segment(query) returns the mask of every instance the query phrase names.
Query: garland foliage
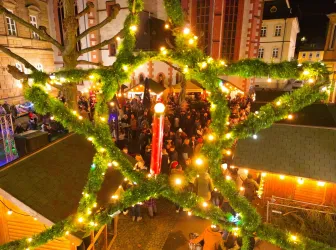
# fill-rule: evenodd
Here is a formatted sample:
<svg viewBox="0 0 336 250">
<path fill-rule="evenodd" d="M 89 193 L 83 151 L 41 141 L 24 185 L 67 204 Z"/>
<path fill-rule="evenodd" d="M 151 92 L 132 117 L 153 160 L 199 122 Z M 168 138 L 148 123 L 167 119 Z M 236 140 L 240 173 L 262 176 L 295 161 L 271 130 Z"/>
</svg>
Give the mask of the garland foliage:
<svg viewBox="0 0 336 250">
<path fill-rule="evenodd" d="M 301 65 L 295 61 L 269 64 L 253 59 L 248 59 L 228 64 L 223 61 L 217 61 L 204 55 L 197 47 L 197 38 L 189 30 L 183 30 L 184 17 L 180 2 L 176 0 L 165 0 L 164 4 L 171 23 L 175 26 L 174 30 L 176 47 L 173 51 L 165 49 L 159 53 L 147 52 L 133 53 L 135 45 L 135 28 L 139 21 L 138 14 L 143 8 L 143 0 L 129 0 L 129 14 L 124 22 L 123 37 L 115 63 L 111 66 L 102 68 L 85 70 L 80 69 L 54 72 L 55 79 L 50 79 L 48 74 L 36 71 L 29 76 L 35 82 L 31 87 L 24 85 L 25 98 L 34 102 L 36 111 L 42 114 L 50 113 L 65 127 L 88 138 L 97 150 L 88 177 L 88 181 L 83 190 L 83 195 L 79 203 L 77 213 L 34 236 L 10 242 L 0 246 L 0 250 L 13 250 L 34 249 L 52 240 L 80 230 L 89 232 L 109 222 L 119 211 L 150 198 L 162 196 L 188 209 L 195 215 L 210 219 L 213 223 L 243 236 L 243 249 L 248 249 L 250 236 L 255 234 L 260 238 L 284 249 L 333 249 L 328 246 L 299 235 L 293 240 L 289 233 L 263 223 L 255 208 L 239 193 L 232 181 L 223 179 L 221 167 L 222 150 L 229 150 L 236 140 L 250 136 L 280 120 L 292 113 L 325 97 L 324 87 L 327 83 L 328 72 L 322 63 L 305 63 Z M 188 79 L 195 79 L 206 89 L 211 92 L 210 102 L 212 103 L 211 114 L 212 119 L 211 130 L 215 141 L 207 141 L 201 150 L 201 154 L 217 189 L 228 199 L 230 204 L 240 215 L 240 220 L 237 224 L 230 221 L 231 214 L 225 214 L 219 208 L 207 203 L 195 194 L 172 186 L 168 176 L 162 174 L 154 178 L 133 170 L 133 166 L 114 144 L 111 138 L 107 121 L 108 110 L 107 105 L 121 85 L 129 80 L 131 72 L 150 60 L 161 60 L 178 66 Z M 226 125 L 231 114 L 226 98 L 228 92 L 217 77 L 221 75 L 232 75 L 244 77 L 268 77 L 280 79 L 312 79 L 318 83 L 307 84 L 302 88 L 290 94 L 282 96 L 273 102 L 262 107 L 258 114 L 250 114 L 247 120 L 231 129 Z M 65 107 L 63 103 L 52 97 L 46 91 L 45 84 L 68 84 L 88 79 L 100 82 L 102 92 L 99 96 L 95 111 L 94 124 L 84 119 L 76 112 Z M 96 196 L 104 179 L 104 175 L 108 167 L 118 168 L 134 185 L 111 204 L 100 207 L 96 202 Z M 196 172 L 203 171 L 197 168 Z"/>
</svg>

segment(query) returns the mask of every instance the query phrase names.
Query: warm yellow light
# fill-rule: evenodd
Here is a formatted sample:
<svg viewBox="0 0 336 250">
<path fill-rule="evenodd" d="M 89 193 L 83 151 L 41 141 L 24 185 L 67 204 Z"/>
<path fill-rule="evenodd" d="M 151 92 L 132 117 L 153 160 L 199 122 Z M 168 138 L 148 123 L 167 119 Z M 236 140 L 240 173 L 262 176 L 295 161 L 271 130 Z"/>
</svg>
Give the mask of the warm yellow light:
<svg viewBox="0 0 336 250">
<path fill-rule="evenodd" d="M 289 114 L 287 118 L 287 119 L 292 120 L 293 119 L 293 115 L 291 114 Z"/>
<path fill-rule="evenodd" d="M 77 111 L 73 110 L 72 112 L 75 116 L 77 113 Z"/>
<path fill-rule="evenodd" d="M 176 186 L 177 185 L 181 185 L 182 184 L 182 180 L 180 178 L 176 178 L 175 181 Z"/>
<path fill-rule="evenodd" d="M 213 58 L 209 57 L 207 60 L 208 64 L 209 63 L 213 62 Z"/>
<path fill-rule="evenodd" d="M 183 71 L 184 73 L 188 73 L 189 72 L 189 68 L 187 66 L 185 67 L 184 67 Z"/>
<path fill-rule="evenodd" d="M 311 73 L 307 70 L 306 70 L 302 73 L 305 75 L 309 75 Z"/>
<path fill-rule="evenodd" d="M 106 165 L 109 167 L 112 167 L 112 162 L 110 162 Z"/>
<path fill-rule="evenodd" d="M 32 238 L 28 238 L 27 240 L 28 242 L 32 242 Z"/>
<path fill-rule="evenodd" d="M 297 236 L 293 235 L 291 235 L 291 240 L 296 241 L 297 241 Z"/>
<path fill-rule="evenodd" d="M 227 93 L 229 93 L 229 89 L 222 85 L 223 86 L 220 86 L 222 92 Z"/>
<path fill-rule="evenodd" d="M 111 198 L 116 200 L 117 199 L 120 197 L 117 195 L 113 195 Z"/>
<path fill-rule="evenodd" d="M 304 179 L 303 178 L 299 178 L 298 181 L 298 182 L 301 186 L 304 182 Z"/>
<path fill-rule="evenodd" d="M 279 177 L 282 181 L 283 179 L 284 181 L 285 177 L 284 175 L 280 175 Z"/>
<path fill-rule="evenodd" d="M 222 169 L 226 170 L 228 165 L 226 164 L 228 163 L 225 163 L 221 165 Z"/>
<path fill-rule="evenodd" d="M 37 219 L 38 218 L 34 217 L 34 220 L 37 221 Z"/>
<path fill-rule="evenodd" d="M 79 223 L 82 223 L 84 221 L 83 217 L 79 217 L 78 220 Z"/>
<path fill-rule="evenodd" d="M 225 179 L 226 177 L 226 180 L 231 180 L 232 178 L 230 177 L 232 176 L 226 175 Z"/>
<path fill-rule="evenodd" d="M 227 155 L 231 155 L 232 153 L 232 151 L 231 150 L 227 150 L 226 153 Z"/>
<path fill-rule="evenodd" d="M 201 68 L 206 68 L 207 67 L 207 63 L 206 62 L 202 62 L 201 64 Z"/>
<path fill-rule="evenodd" d="M 197 158 L 195 162 L 196 164 L 200 166 L 201 165 L 203 164 L 203 160 L 201 158 Z"/>
<path fill-rule="evenodd" d="M 214 188 L 214 191 L 217 192 L 219 190 L 216 188 Z"/>
<path fill-rule="evenodd" d="M 120 93 L 119 92 L 117 96 L 120 97 L 123 95 Z"/>
<path fill-rule="evenodd" d="M 7 213 L 8 215 L 12 215 L 13 213 L 13 211 L 12 210 L 8 210 Z"/>
<path fill-rule="evenodd" d="M 210 134 L 208 137 L 209 141 L 213 141 L 215 139 L 214 135 Z"/>
<path fill-rule="evenodd" d="M 93 137 L 88 137 L 89 142 L 90 141 L 93 141 Z"/>
<path fill-rule="evenodd" d="M 114 107 L 113 106 L 115 105 L 114 102 L 110 102 L 110 106 Z"/>
<path fill-rule="evenodd" d="M 268 83 L 271 83 L 272 81 L 271 77 L 270 79 L 269 77 L 267 80 Z"/>
<path fill-rule="evenodd" d="M 184 35 L 188 35 L 190 32 L 190 28 L 186 27 L 185 27 L 183 31 Z"/>
<path fill-rule="evenodd" d="M 89 78 L 90 79 L 94 79 L 95 78 L 94 75 L 90 75 Z"/>
<path fill-rule="evenodd" d="M 194 44 L 194 39 L 190 38 L 192 39 L 188 39 L 190 40 L 188 41 L 190 45 Z"/>
<path fill-rule="evenodd" d="M 153 175 L 149 173 L 147 176 L 149 178 L 153 177 L 151 176 Z"/>
<path fill-rule="evenodd" d="M 244 191 L 246 189 L 244 187 L 240 187 L 240 191 Z"/>
<path fill-rule="evenodd" d="M 282 105 L 281 104 L 281 101 L 277 101 L 276 104 L 278 106 Z"/>
<path fill-rule="evenodd" d="M 192 212 L 190 211 L 188 211 L 188 216 L 191 216 L 192 214 Z"/>
<path fill-rule="evenodd" d="M 54 116 L 52 116 L 51 115 L 50 120 L 54 120 Z"/>
<path fill-rule="evenodd" d="M 128 71 L 128 69 L 129 69 L 127 65 L 124 65 L 123 68 L 124 71 Z"/>
<path fill-rule="evenodd" d="M 221 60 L 220 63 L 221 65 L 225 65 L 225 61 Z"/>
<path fill-rule="evenodd" d="M 162 103 L 157 103 L 154 107 L 155 113 L 161 114 L 164 113 L 165 109 L 165 105 Z"/>
<path fill-rule="evenodd" d="M 117 166 L 116 167 L 119 165 L 118 162 L 114 161 L 112 162 L 113 166 Z"/>
<path fill-rule="evenodd" d="M 322 187 L 325 186 L 326 183 L 321 181 L 319 181 L 318 180 L 317 185 Z"/>
<path fill-rule="evenodd" d="M 260 175 L 263 177 L 264 177 L 268 174 L 264 172 Z"/>
<path fill-rule="evenodd" d="M 311 78 L 307 81 L 310 83 L 314 83 L 314 79 Z"/>
<path fill-rule="evenodd" d="M 105 148 L 101 148 L 100 150 L 101 152 L 105 152 L 107 150 Z"/>
<path fill-rule="evenodd" d="M 233 165 L 231 165 L 230 168 L 233 169 L 236 167 Z"/>
<path fill-rule="evenodd" d="M 162 52 L 163 51 L 167 49 L 164 47 L 160 47 L 160 51 Z"/>
<path fill-rule="evenodd" d="M 132 25 L 131 27 L 130 25 L 130 30 L 134 32 L 137 31 L 137 26 L 136 25 Z"/>
<path fill-rule="evenodd" d="M 94 208 L 97 207 L 97 203 L 94 203 L 93 206 Z"/>
<path fill-rule="evenodd" d="M 228 121 L 227 120 L 226 125 L 230 125 L 230 122 Z"/>
<path fill-rule="evenodd" d="M 89 215 L 93 213 L 92 212 L 89 208 L 87 211 L 88 216 Z"/>
<path fill-rule="evenodd" d="M 78 116 L 78 119 L 81 120 L 84 118 L 82 116 Z"/>
<path fill-rule="evenodd" d="M 167 50 L 165 50 L 163 51 L 162 52 L 163 55 L 167 55 Z"/>
<path fill-rule="evenodd" d="M 207 202 L 203 202 L 202 205 L 204 207 L 208 207 L 208 203 Z"/>
<path fill-rule="evenodd" d="M 165 29 L 169 29 L 170 27 L 170 25 L 169 24 L 165 24 L 164 28 L 165 26 Z"/>
<path fill-rule="evenodd" d="M 101 122 L 102 121 L 106 121 L 106 118 L 104 117 L 100 117 Z"/>
<path fill-rule="evenodd" d="M 231 133 L 227 133 L 225 136 L 226 139 L 230 139 L 231 137 Z"/>
<path fill-rule="evenodd" d="M 249 170 L 245 169 L 244 172 L 246 174 L 248 174 Z"/>
<path fill-rule="evenodd" d="M 65 235 L 69 235 L 69 231 L 67 231 L 66 230 Z"/>
<path fill-rule="evenodd" d="M 118 35 L 116 38 L 117 41 L 120 41 L 121 39 Z"/>
</svg>

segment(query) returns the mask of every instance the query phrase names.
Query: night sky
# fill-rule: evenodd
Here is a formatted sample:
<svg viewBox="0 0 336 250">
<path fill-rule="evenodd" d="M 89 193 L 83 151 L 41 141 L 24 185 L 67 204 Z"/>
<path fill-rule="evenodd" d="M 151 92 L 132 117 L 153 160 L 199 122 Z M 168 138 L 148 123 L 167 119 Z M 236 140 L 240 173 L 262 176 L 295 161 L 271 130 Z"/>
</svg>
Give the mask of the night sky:
<svg viewBox="0 0 336 250">
<path fill-rule="evenodd" d="M 326 15 L 333 12 L 336 12 L 336 0 L 290 0 L 291 6 L 298 11 L 298 15 L 300 24 L 300 32 L 298 38 L 305 36 L 308 40 L 308 42 L 315 37 L 325 37 L 327 32 L 328 17 Z"/>
</svg>

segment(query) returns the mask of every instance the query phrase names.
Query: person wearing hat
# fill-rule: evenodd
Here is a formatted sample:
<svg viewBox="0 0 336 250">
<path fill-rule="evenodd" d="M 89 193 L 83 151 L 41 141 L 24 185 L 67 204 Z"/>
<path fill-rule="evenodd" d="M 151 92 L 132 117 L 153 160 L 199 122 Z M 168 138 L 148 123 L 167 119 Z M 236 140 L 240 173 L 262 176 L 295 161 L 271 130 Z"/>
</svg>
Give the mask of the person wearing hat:
<svg viewBox="0 0 336 250">
<path fill-rule="evenodd" d="M 202 241 L 203 239 L 204 243 L 203 250 L 212 250 L 227 249 L 224 247 L 224 243 L 220 232 L 219 231 L 219 227 L 215 225 L 211 225 L 206 228 L 201 235 L 194 239 L 190 240 L 190 242 L 196 244 Z"/>
</svg>

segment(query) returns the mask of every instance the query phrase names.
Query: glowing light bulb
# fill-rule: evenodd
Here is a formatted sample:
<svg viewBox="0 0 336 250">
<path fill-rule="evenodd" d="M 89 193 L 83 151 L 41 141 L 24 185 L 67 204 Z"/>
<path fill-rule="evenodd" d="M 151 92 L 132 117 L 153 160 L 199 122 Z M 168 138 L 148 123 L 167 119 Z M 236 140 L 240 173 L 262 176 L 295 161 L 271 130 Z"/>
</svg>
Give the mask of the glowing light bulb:
<svg viewBox="0 0 336 250">
<path fill-rule="evenodd" d="M 278 106 L 282 105 L 281 104 L 281 101 L 277 101 L 276 104 Z"/>
<path fill-rule="evenodd" d="M 264 177 L 268 174 L 264 172 L 260 175 L 263 177 Z"/>
<path fill-rule="evenodd" d="M 314 79 L 311 78 L 307 81 L 310 83 L 314 83 Z"/>
<path fill-rule="evenodd" d="M 184 73 L 188 73 L 189 71 L 189 70 L 188 66 L 185 66 L 183 70 Z"/>
<path fill-rule="evenodd" d="M 322 187 L 325 186 L 325 182 L 319 181 L 318 180 L 317 185 Z"/>
<path fill-rule="evenodd" d="M 191 216 L 192 214 L 192 212 L 190 211 L 188 211 L 188 216 Z"/>
<path fill-rule="evenodd" d="M 7 213 L 8 215 L 12 215 L 13 213 L 13 211 L 12 210 L 8 210 Z"/>
<path fill-rule="evenodd" d="M 83 217 L 79 217 L 78 220 L 79 223 L 82 223 L 84 221 Z"/>
<path fill-rule="evenodd" d="M 291 240 L 296 241 L 297 241 L 297 236 L 293 235 L 291 235 Z"/>
<path fill-rule="evenodd" d="M 113 106 L 111 107 L 115 106 L 114 102 L 110 102 L 110 106 Z"/>
<path fill-rule="evenodd" d="M 190 40 L 188 41 L 190 45 L 194 44 L 194 39 L 190 38 L 192 39 L 188 39 Z"/>
<path fill-rule="evenodd" d="M 298 181 L 298 182 L 301 186 L 304 182 L 304 179 L 303 178 L 299 178 Z"/>
<path fill-rule="evenodd" d="M 226 170 L 228 166 L 227 163 L 225 163 L 221 165 L 222 169 Z"/>
<path fill-rule="evenodd" d="M 54 116 L 52 116 L 51 115 L 50 120 L 54 120 Z"/>
<path fill-rule="evenodd" d="M 246 174 L 248 174 L 249 170 L 245 169 L 244 172 Z"/>
<path fill-rule="evenodd" d="M 164 113 L 165 109 L 165 105 L 162 103 L 157 103 L 156 105 L 155 103 L 154 109 L 155 113 L 161 114 Z"/>
<path fill-rule="evenodd" d="M 287 119 L 292 120 L 293 119 L 293 115 L 291 114 L 290 113 L 287 117 Z"/>
<path fill-rule="evenodd" d="M 165 47 L 161 47 L 160 50 L 161 52 L 167 49 Z"/>
<path fill-rule="evenodd" d="M 97 203 L 94 203 L 93 206 L 94 208 L 97 207 Z"/>
<path fill-rule="evenodd" d="M 73 110 L 72 112 L 75 116 L 77 113 L 77 111 Z"/>
<path fill-rule="evenodd" d="M 165 29 L 169 29 L 170 27 L 170 25 L 169 24 L 165 24 L 164 28 L 165 26 Z"/>
<path fill-rule="evenodd" d="M 246 189 L 244 187 L 240 187 L 240 191 L 244 191 Z"/>
<path fill-rule="evenodd" d="M 271 83 L 272 81 L 271 77 L 270 79 L 269 77 L 267 80 L 268 83 Z"/>
<path fill-rule="evenodd" d="M 202 62 L 201 64 L 201 68 L 203 68 L 203 69 L 207 67 L 207 63 L 206 62 Z"/>
<path fill-rule="evenodd" d="M 78 119 L 81 120 L 84 118 L 82 116 L 78 116 Z"/>
<path fill-rule="evenodd" d="M 308 70 L 304 70 L 303 74 L 305 75 L 309 75 L 310 72 Z"/>
<path fill-rule="evenodd" d="M 124 65 L 123 68 L 124 71 L 128 71 L 129 67 L 126 65 Z"/>
<path fill-rule="evenodd" d="M 227 133 L 225 136 L 226 139 L 230 139 L 231 137 L 231 133 Z"/>
<path fill-rule="evenodd" d="M 117 199 L 120 197 L 117 195 L 113 195 L 111 198 L 116 200 Z"/>
<path fill-rule="evenodd" d="M 60 80 L 61 82 L 65 82 L 67 80 L 63 77 L 61 77 Z"/>
<path fill-rule="evenodd" d="M 118 162 L 114 161 L 112 162 L 113 166 L 117 166 L 116 167 L 119 165 Z"/>
<path fill-rule="evenodd" d="M 120 41 L 121 39 L 118 35 L 116 38 L 117 41 Z"/>
<path fill-rule="evenodd" d="M 27 240 L 28 242 L 32 242 L 32 238 L 28 238 Z"/>
<path fill-rule="evenodd" d="M 191 28 L 185 27 L 183 31 L 184 36 L 185 35 L 188 35 L 190 33 L 190 29 Z"/>
<path fill-rule="evenodd" d="M 253 139 L 257 139 L 258 138 L 257 134 L 255 134 L 251 137 L 253 137 Z"/>
<path fill-rule="evenodd" d="M 90 75 L 89 78 L 90 79 L 94 79 L 95 78 L 94 75 Z"/>
<path fill-rule="evenodd" d="M 88 216 L 89 215 L 93 213 L 92 212 L 89 208 L 87 211 Z"/>
<path fill-rule="evenodd" d="M 208 64 L 209 63 L 213 62 L 213 58 L 209 57 L 207 60 Z"/>
<path fill-rule="evenodd" d="M 109 167 L 112 167 L 112 162 L 110 162 L 106 165 Z"/>
<path fill-rule="evenodd" d="M 217 192 L 219 190 L 216 188 L 214 188 L 214 191 Z"/>
<path fill-rule="evenodd" d="M 227 150 L 226 153 L 227 155 L 231 155 L 232 153 L 232 151 L 231 150 Z"/>
<path fill-rule="evenodd" d="M 167 55 L 167 50 L 165 50 L 161 52 L 163 55 Z"/>
<path fill-rule="evenodd" d="M 131 25 L 130 28 L 130 30 L 134 32 L 137 31 L 137 26 L 135 25 Z"/>
<path fill-rule="evenodd" d="M 203 202 L 202 205 L 204 207 L 208 207 L 208 203 L 207 202 Z"/>
<path fill-rule="evenodd" d="M 225 180 L 231 180 L 232 179 L 231 176 L 227 175 L 225 178 L 227 179 Z"/>
<path fill-rule="evenodd" d="M 69 231 L 67 231 L 66 230 L 65 235 L 69 235 Z"/>
<path fill-rule="evenodd" d="M 225 61 L 221 60 L 220 63 L 221 65 L 225 65 Z"/>
<path fill-rule="evenodd" d="M 201 158 L 197 158 L 195 162 L 196 164 L 200 166 L 201 165 L 203 164 L 203 160 Z"/>
<path fill-rule="evenodd" d="M 327 91 L 327 87 L 323 86 L 325 87 L 321 87 L 323 88 L 320 90 L 324 92 Z"/>
<path fill-rule="evenodd" d="M 100 117 L 100 120 L 104 122 L 105 120 L 106 122 L 106 118 L 104 117 Z"/>
<path fill-rule="evenodd" d="M 105 152 L 107 150 L 105 148 L 101 148 L 100 151 L 101 152 Z"/>
<path fill-rule="evenodd" d="M 37 219 L 38 218 L 34 217 L 34 221 L 37 221 Z"/>
<path fill-rule="evenodd" d="M 93 141 L 93 137 L 89 137 L 87 138 L 89 141 Z"/>
<path fill-rule="evenodd" d="M 208 137 L 209 141 L 213 141 L 215 139 L 214 135 L 210 134 Z"/>
<path fill-rule="evenodd" d="M 175 184 L 177 185 L 181 185 L 182 184 L 182 180 L 180 178 L 176 178 L 178 179 L 175 179 Z"/>
<path fill-rule="evenodd" d="M 280 175 L 279 177 L 282 181 L 283 179 L 284 181 L 285 177 L 284 175 Z"/>
</svg>

